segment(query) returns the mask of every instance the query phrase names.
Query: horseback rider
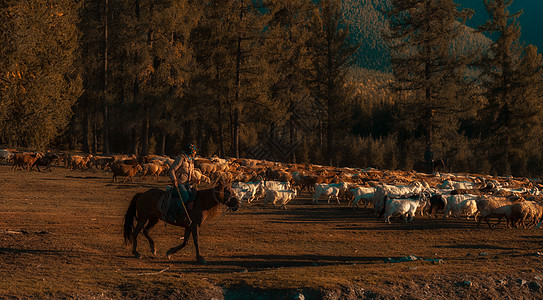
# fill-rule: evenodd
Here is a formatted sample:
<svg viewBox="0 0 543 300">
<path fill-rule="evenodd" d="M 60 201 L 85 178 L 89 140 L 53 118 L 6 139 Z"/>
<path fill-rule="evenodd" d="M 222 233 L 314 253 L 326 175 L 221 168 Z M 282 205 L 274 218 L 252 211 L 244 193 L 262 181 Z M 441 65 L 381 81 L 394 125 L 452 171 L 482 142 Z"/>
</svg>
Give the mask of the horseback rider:
<svg viewBox="0 0 543 300">
<path fill-rule="evenodd" d="M 192 144 L 188 144 L 185 148 L 174 160 L 168 172 L 173 185 L 174 189 L 179 192 L 178 207 L 179 208 L 175 213 L 175 219 L 178 224 L 190 224 L 190 220 L 186 213 L 186 209 L 183 209 L 184 205 L 181 201 L 187 202 L 191 196 L 188 191 L 192 189 L 191 182 L 193 178 L 194 166 L 194 158 L 196 155 L 196 147 Z M 192 194 L 194 194 L 193 190 Z"/>
</svg>

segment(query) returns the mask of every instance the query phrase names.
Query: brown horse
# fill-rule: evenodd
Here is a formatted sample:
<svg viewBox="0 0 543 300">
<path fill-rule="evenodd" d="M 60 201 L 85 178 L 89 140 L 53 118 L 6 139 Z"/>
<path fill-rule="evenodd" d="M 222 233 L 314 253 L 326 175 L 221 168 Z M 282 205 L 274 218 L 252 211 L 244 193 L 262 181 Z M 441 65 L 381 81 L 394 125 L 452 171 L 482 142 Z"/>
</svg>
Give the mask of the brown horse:
<svg viewBox="0 0 543 300">
<path fill-rule="evenodd" d="M 158 208 L 158 201 L 165 192 L 164 190 L 154 188 L 142 193 L 136 194 L 132 199 L 125 215 L 124 222 L 124 237 L 126 245 L 133 244 L 132 252 L 136 258 L 141 257 L 137 250 L 137 238 L 141 230 L 149 242 L 152 254 L 156 256 L 156 249 L 155 244 L 148 232 L 161 220 L 177 226 L 181 225 L 167 221 Z M 205 264 L 206 262 L 199 252 L 198 239 L 198 227 L 202 225 L 204 221 L 218 211 L 221 203 L 235 211 L 239 208 L 240 204 L 236 198 L 228 185 L 219 182 L 211 188 L 197 191 L 193 206 L 189 211 L 189 215 L 192 221 L 191 225 L 185 226 L 184 238 L 183 243 L 168 250 L 166 254 L 169 260 L 172 255 L 186 246 L 192 233 L 195 247 L 197 263 Z M 134 218 L 138 222 L 134 228 Z"/>
</svg>

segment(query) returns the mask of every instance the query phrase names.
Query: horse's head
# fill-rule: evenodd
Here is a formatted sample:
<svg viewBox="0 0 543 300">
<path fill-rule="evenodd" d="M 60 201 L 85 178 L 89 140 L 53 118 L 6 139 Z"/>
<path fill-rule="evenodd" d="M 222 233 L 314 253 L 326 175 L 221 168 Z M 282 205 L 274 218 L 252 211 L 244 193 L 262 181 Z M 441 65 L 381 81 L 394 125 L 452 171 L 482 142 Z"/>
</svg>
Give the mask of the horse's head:
<svg viewBox="0 0 543 300">
<path fill-rule="evenodd" d="M 223 204 L 232 209 L 232 211 L 237 211 L 239 208 L 241 203 L 240 202 L 236 196 L 230 184 L 224 184 L 223 182 L 219 181 L 219 183 L 217 187 L 216 187 L 219 192 L 219 201 Z"/>
</svg>

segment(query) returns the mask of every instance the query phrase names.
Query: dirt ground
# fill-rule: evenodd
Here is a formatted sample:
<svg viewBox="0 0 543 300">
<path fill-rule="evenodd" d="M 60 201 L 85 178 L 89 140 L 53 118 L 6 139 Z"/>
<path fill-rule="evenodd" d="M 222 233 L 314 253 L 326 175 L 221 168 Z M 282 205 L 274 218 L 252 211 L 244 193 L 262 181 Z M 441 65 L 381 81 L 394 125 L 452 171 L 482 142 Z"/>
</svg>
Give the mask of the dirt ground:
<svg viewBox="0 0 543 300">
<path fill-rule="evenodd" d="M 507 229 L 503 224 L 494 230 L 484 227 L 478 228 L 473 220 L 415 218 L 412 223 L 406 224 L 397 220 L 391 224 L 380 223 L 369 209 L 352 209 L 343 204 L 311 203 L 309 194 L 305 193 L 291 202 L 286 210 L 264 207 L 259 203 L 244 204 L 238 212 L 224 214 L 205 223 L 200 230 L 200 249 L 208 264 L 196 265 L 193 242 L 168 261 L 164 255 L 167 249 L 181 243 L 182 229 L 160 222 L 151 233 L 158 245 L 158 255 L 153 258 L 145 239 L 140 235 L 139 248 L 142 258 L 136 259 L 123 244 L 122 231 L 123 216 L 133 195 L 153 187 L 164 187 L 167 182 L 165 178 L 160 182 L 113 183 L 111 175 L 99 170 L 71 170 L 54 166 L 52 171 L 10 171 L 10 165 L 0 163 L 0 286 L 0 298 L 43 299 L 73 298 L 82 299 L 169 299 L 449 299 L 453 298 L 514 299 L 543 299 L 543 234 L 541 229 Z"/>
</svg>

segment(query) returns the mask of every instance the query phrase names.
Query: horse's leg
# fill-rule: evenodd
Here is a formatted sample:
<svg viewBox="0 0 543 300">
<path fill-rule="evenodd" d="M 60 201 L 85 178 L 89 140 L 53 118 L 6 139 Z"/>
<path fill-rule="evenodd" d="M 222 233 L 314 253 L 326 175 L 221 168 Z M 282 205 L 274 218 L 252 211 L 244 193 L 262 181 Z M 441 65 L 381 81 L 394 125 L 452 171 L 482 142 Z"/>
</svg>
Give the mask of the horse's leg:
<svg viewBox="0 0 543 300">
<path fill-rule="evenodd" d="M 198 236 L 198 227 L 194 223 L 191 227 L 193 238 L 193 239 L 195 246 L 196 257 L 197 263 L 202 264 L 207 264 L 207 261 L 201 256 L 199 251 Z"/>
<path fill-rule="evenodd" d="M 156 256 L 156 247 L 154 241 L 149 234 L 149 232 L 158 222 L 158 218 L 156 217 L 151 217 L 148 222 L 148 223 L 143 230 L 143 233 L 149 242 L 150 248 L 153 255 L 154 256 Z"/>
<path fill-rule="evenodd" d="M 192 232 L 191 232 L 190 228 L 185 228 L 184 238 L 183 243 L 178 246 L 172 248 L 167 251 L 166 253 L 168 260 L 170 260 L 172 255 L 183 248 L 187 245 L 189 239 Z"/>
<path fill-rule="evenodd" d="M 133 247 L 132 251 L 133 255 L 137 258 L 140 258 L 141 256 L 137 251 L 137 238 L 139 234 L 143 228 L 145 222 L 141 222 L 139 219 L 138 222 L 133 232 Z"/>
</svg>

